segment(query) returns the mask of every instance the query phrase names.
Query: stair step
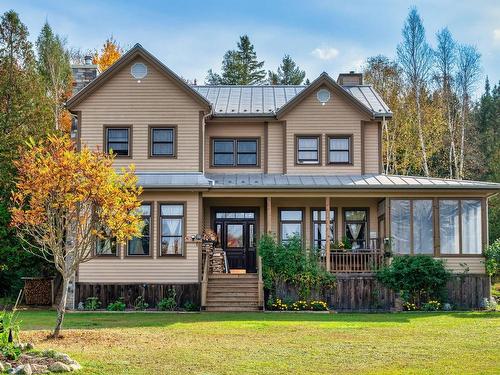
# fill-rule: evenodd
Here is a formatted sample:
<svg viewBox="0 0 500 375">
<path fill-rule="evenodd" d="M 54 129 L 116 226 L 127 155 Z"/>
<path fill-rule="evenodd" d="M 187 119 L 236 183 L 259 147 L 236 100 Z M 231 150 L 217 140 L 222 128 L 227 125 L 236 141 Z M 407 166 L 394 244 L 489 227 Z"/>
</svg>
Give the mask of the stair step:
<svg viewBox="0 0 500 375">
<path fill-rule="evenodd" d="M 258 307 L 258 302 L 256 301 L 239 301 L 241 302 L 236 301 L 232 301 L 230 302 L 226 301 L 222 301 L 216 300 L 218 301 L 207 301 L 206 307 L 210 307 L 214 306 L 233 307 L 242 307 L 246 306 L 253 307 Z"/>
<path fill-rule="evenodd" d="M 258 295 L 258 291 L 229 291 L 209 290 L 207 294 L 208 297 L 224 296 L 231 297 L 257 297 Z"/>
<path fill-rule="evenodd" d="M 251 306 L 247 307 L 223 306 L 207 306 L 204 311 L 211 312 L 243 312 L 254 311 L 258 311 L 261 309 L 258 307 Z"/>
<path fill-rule="evenodd" d="M 215 279 L 258 279 L 258 275 L 256 274 L 210 274 L 208 278 L 210 279 L 208 280 Z"/>
<path fill-rule="evenodd" d="M 249 297 L 245 298 L 239 297 L 207 297 L 207 304 L 215 304 L 213 303 L 221 304 L 225 304 L 229 305 L 233 304 L 237 305 L 244 304 L 251 304 L 258 303 L 258 298 L 254 297 Z"/>
<path fill-rule="evenodd" d="M 213 283 L 209 282 L 208 285 L 209 289 L 210 287 L 217 288 L 258 288 L 258 284 L 254 283 Z"/>
</svg>

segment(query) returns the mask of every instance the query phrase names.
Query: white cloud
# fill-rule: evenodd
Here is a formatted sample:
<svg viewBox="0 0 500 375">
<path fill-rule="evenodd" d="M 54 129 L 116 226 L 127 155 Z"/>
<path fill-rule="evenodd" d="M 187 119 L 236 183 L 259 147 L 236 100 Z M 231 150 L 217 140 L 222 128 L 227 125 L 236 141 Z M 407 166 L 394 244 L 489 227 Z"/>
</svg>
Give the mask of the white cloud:
<svg viewBox="0 0 500 375">
<path fill-rule="evenodd" d="M 315 48 L 312 52 L 313 55 L 322 60 L 332 60 L 336 58 L 339 54 L 339 50 L 335 48 L 327 47 L 323 47 L 325 48 Z"/>
<path fill-rule="evenodd" d="M 495 41 L 500 41 L 500 28 L 496 29 L 494 29 L 493 32 L 493 36 Z"/>
</svg>

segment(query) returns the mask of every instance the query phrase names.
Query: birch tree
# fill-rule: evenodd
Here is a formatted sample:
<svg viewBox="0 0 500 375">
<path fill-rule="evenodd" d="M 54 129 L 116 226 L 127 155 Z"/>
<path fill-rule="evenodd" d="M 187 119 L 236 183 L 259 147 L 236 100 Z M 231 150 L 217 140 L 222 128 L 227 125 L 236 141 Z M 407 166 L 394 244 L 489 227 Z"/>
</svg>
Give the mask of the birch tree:
<svg viewBox="0 0 500 375">
<path fill-rule="evenodd" d="M 141 219 L 138 209 L 140 202 L 138 197 L 142 190 L 137 185 L 137 178 L 131 169 L 117 173 L 112 166 L 113 157 L 99 152 L 94 152 L 84 147 L 80 152 L 76 151 L 74 144 L 68 136 L 49 136 L 46 141 L 35 142 L 31 140 L 15 165 L 19 172 L 15 190 L 12 194 L 11 223 L 26 250 L 54 264 L 63 279 L 62 296 L 57 308 L 57 318 L 52 337 L 58 337 L 63 325 L 69 282 L 81 264 L 95 257 L 95 247 L 98 240 L 109 240 L 114 237 L 118 243 L 141 235 L 140 229 Z"/>
<path fill-rule="evenodd" d="M 422 168 L 425 176 L 429 176 L 429 169 L 428 165 L 426 145 L 424 137 L 424 125 L 422 111 L 421 95 L 424 87 L 427 85 L 431 72 L 433 60 L 433 52 L 426 40 L 424 27 L 421 19 L 416 9 L 412 8 L 405 22 L 402 32 L 403 41 L 397 46 L 397 54 L 398 60 L 402 68 L 407 85 L 414 95 L 416 108 L 416 123 L 422 160 Z"/>
<path fill-rule="evenodd" d="M 480 54 L 475 46 L 468 45 L 459 45 L 458 50 L 456 82 L 457 90 L 459 94 L 461 111 L 460 118 L 460 150 L 458 166 L 458 178 L 464 178 L 465 141 L 466 134 L 470 117 L 471 96 L 481 76 Z"/>
<path fill-rule="evenodd" d="M 436 56 L 437 81 L 441 92 L 448 132 L 449 140 L 448 161 L 449 177 L 452 178 L 458 175 L 458 162 L 456 144 L 456 126 L 454 106 L 454 76 L 456 69 L 456 44 L 448 28 L 444 28 L 436 34 L 437 41 Z"/>
</svg>

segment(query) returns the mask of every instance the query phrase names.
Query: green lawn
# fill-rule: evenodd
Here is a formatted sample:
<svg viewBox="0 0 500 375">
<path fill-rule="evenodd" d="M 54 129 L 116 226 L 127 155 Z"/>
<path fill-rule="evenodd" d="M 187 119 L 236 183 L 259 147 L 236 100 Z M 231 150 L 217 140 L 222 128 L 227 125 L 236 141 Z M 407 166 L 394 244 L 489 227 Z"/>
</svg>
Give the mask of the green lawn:
<svg viewBox="0 0 500 375">
<path fill-rule="evenodd" d="M 144 313 L 72 313 L 66 315 L 64 338 L 57 341 L 46 341 L 46 336 L 55 319 L 54 311 L 29 311 L 21 313 L 23 332 L 21 338 L 34 341 L 37 347 L 51 347 L 68 353 L 84 366 L 83 374 L 344 374 L 500 374 L 500 313 L 412 313 L 390 314 L 325 314 L 257 313 L 152 314 Z"/>
</svg>

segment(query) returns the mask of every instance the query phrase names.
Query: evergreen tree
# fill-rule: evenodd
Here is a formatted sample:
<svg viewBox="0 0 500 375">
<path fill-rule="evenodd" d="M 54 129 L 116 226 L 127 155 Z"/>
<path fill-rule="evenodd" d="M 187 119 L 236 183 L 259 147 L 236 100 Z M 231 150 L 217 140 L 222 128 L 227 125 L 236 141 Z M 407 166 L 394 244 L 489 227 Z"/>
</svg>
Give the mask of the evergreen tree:
<svg viewBox="0 0 500 375">
<path fill-rule="evenodd" d="M 282 85 L 301 85 L 304 80 L 306 74 L 305 71 L 301 70 L 289 55 L 285 55 L 280 66 L 278 68 L 277 72 L 268 71 L 268 79 L 270 84 L 275 85 L 279 84 Z"/>
<path fill-rule="evenodd" d="M 230 50 L 225 53 L 222 63 L 222 74 L 214 73 L 210 68 L 206 80 L 208 84 L 242 85 L 263 84 L 266 76 L 265 70 L 263 69 L 264 61 L 258 61 L 254 47 L 247 35 L 242 35 L 237 45 L 237 50 Z"/>
<path fill-rule="evenodd" d="M 54 34 L 49 24 L 46 21 L 37 40 L 38 58 L 38 68 L 53 106 L 55 129 L 61 129 L 60 125 L 63 107 L 64 102 L 68 99 L 71 94 L 72 72 L 71 72 L 69 51 L 65 50 L 65 41 L 59 36 Z"/>
</svg>

